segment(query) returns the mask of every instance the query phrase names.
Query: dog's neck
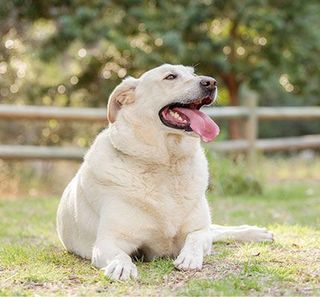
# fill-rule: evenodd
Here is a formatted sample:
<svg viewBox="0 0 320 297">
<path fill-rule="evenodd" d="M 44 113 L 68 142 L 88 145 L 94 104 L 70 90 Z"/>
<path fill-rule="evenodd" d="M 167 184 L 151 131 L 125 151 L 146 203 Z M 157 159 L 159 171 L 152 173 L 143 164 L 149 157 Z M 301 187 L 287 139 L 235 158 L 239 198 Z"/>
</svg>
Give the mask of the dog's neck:
<svg viewBox="0 0 320 297">
<path fill-rule="evenodd" d="M 108 133 L 112 145 L 119 151 L 127 155 L 132 156 L 145 162 L 160 164 L 169 164 L 171 160 L 185 159 L 193 156 L 200 147 L 200 143 L 199 139 L 190 136 L 171 133 L 159 133 L 159 129 L 155 126 L 146 126 L 143 121 L 135 120 L 130 119 L 130 123 L 123 118 L 121 120 L 117 121 L 109 126 Z"/>
</svg>

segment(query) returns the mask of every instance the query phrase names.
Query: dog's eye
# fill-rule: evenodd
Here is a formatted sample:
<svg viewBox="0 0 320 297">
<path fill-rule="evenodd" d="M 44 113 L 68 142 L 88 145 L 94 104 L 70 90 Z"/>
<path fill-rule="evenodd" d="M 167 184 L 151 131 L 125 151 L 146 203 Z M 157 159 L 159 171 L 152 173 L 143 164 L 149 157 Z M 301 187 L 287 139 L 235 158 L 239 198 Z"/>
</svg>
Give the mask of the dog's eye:
<svg viewBox="0 0 320 297">
<path fill-rule="evenodd" d="M 178 77 L 176 76 L 178 75 L 173 74 L 170 74 L 168 75 L 163 79 L 168 80 L 173 80 Z"/>
</svg>

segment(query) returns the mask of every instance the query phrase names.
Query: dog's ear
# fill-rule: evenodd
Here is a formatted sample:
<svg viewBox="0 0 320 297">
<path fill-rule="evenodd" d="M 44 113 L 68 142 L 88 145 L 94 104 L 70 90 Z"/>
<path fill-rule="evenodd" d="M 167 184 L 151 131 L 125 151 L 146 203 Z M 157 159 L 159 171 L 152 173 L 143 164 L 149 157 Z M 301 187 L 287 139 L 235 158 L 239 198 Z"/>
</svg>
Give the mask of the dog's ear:
<svg viewBox="0 0 320 297">
<path fill-rule="evenodd" d="M 132 77 L 128 77 L 122 81 L 114 90 L 111 94 L 108 101 L 107 114 L 107 118 L 109 123 L 111 123 L 115 122 L 117 114 L 121 107 L 122 106 L 124 105 L 133 103 L 135 101 L 135 97 L 134 92 L 136 87 L 138 83 L 138 79 L 136 79 Z"/>
</svg>

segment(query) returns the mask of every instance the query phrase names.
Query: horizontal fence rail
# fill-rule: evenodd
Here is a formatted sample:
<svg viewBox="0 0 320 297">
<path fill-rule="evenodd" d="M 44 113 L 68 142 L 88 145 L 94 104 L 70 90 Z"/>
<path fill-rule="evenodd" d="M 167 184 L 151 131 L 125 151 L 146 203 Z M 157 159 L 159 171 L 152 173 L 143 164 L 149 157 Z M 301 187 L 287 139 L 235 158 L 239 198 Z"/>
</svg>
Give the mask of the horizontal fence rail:
<svg viewBox="0 0 320 297">
<path fill-rule="evenodd" d="M 320 147 L 320 135 L 306 135 L 308 136 L 292 137 L 281 138 L 267 139 L 260 139 L 256 140 L 255 145 L 255 149 L 259 151 L 270 152 L 277 151 L 299 150 L 308 148 L 319 149 Z M 223 141 L 214 143 L 207 145 L 215 151 L 222 152 L 246 152 L 250 146 L 246 140 L 230 140 L 228 141 Z"/>
<path fill-rule="evenodd" d="M 18 160 L 29 159 L 54 160 L 81 160 L 87 150 L 86 148 L 68 147 L 43 146 L 24 145 L 0 145 L 0 158 L 7 159 L 20 159 Z"/>
<path fill-rule="evenodd" d="M 0 105 L 0 119 L 17 120 L 45 120 L 52 119 L 70 121 L 107 121 L 105 108 L 86 108 L 64 107 L 56 107 L 34 106 L 20 106 L 4 105 Z"/>
<path fill-rule="evenodd" d="M 86 152 L 88 148 L 67 147 L 43 146 L 21 145 L 0 145 L 0 158 L 7 159 L 13 159 L 17 160 L 30 159 L 55 160 L 81 160 Z M 256 149 L 259 151 L 269 152 L 278 151 L 296 150 L 310 148 L 320 148 L 320 135 L 311 135 L 309 136 L 295 137 L 268 139 L 260 139 L 256 141 Z M 205 146 L 217 152 L 246 152 L 248 149 L 248 144 L 246 140 L 231 140 L 229 141 L 223 141 L 210 144 Z"/>
<path fill-rule="evenodd" d="M 0 119 L 21 120 L 46 120 L 51 119 L 77 121 L 106 121 L 106 108 L 86 108 L 64 107 L 25 106 L 0 105 Z M 286 120 L 299 119 L 312 120 L 318 118 L 320 119 L 320 107 L 258 107 L 256 112 L 259 120 Z M 210 116 L 216 119 L 222 119 L 245 118 L 250 115 L 250 107 L 238 106 L 240 107 L 206 107 L 202 109 Z"/>
<path fill-rule="evenodd" d="M 316 149 L 320 149 L 320 135 L 267 139 L 257 139 L 258 124 L 259 120 L 311 120 L 320 119 L 320 107 L 256 107 L 257 101 L 253 98 L 249 98 L 245 102 L 245 106 L 233 107 L 205 107 L 203 109 L 208 115 L 216 120 L 244 119 L 246 139 L 237 140 L 217 141 L 207 145 L 208 148 L 218 152 L 246 152 L 253 163 L 255 152 L 260 151 L 267 152 L 276 151 L 297 150 L 309 148 Z M 0 121 L 31 120 L 46 120 L 53 119 L 67 121 L 75 121 L 102 122 L 107 123 L 105 108 L 85 108 L 63 107 L 28 106 L 0 105 Z M 68 160 L 81 160 L 88 148 L 68 147 L 18 145 L 0 144 L 0 158 L 5 159 L 32 159 L 55 160 L 65 159 Z M 320 121 L 319 123 L 319 133 L 320 131 Z"/>
</svg>

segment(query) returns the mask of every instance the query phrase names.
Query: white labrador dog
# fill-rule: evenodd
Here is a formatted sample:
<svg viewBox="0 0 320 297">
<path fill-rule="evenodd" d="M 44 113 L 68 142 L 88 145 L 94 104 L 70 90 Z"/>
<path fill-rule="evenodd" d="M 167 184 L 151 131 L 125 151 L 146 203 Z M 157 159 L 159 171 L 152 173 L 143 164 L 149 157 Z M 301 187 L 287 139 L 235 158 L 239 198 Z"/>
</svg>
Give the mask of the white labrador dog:
<svg viewBox="0 0 320 297">
<path fill-rule="evenodd" d="M 60 239 L 67 250 L 90 260 L 94 266 L 104 269 L 106 275 L 115 280 L 123 280 L 137 277 L 137 269 L 130 256 L 140 254 L 147 260 L 163 256 L 175 257 L 174 265 L 180 270 L 201 269 L 204 256 L 210 253 L 212 242 L 223 240 L 258 241 L 272 241 L 272 234 L 265 229 L 252 226 L 226 227 L 211 225 L 211 217 L 205 194 L 208 183 L 208 171 L 206 158 L 200 144 L 200 137 L 204 141 L 211 141 L 219 134 L 219 128 L 209 117 L 199 110 L 202 106 L 212 104 L 217 94 L 216 81 L 210 77 L 195 75 L 192 67 L 166 64 L 144 73 L 139 79 L 129 77 L 117 86 L 109 98 L 108 111 L 109 127 L 100 133 L 89 150 L 79 171 L 64 191 L 57 214 L 57 228 Z"/>
</svg>

